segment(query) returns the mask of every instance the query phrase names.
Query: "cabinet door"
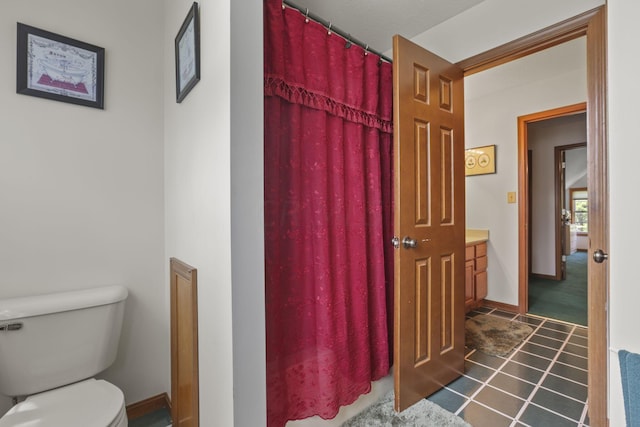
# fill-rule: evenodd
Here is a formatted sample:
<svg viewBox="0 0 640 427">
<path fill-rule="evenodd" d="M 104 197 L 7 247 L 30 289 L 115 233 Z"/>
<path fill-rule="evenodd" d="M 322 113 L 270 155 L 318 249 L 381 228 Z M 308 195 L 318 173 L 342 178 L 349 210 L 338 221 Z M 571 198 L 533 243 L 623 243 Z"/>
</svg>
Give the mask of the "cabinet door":
<svg viewBox="0 0 640 427">
<path fill-rule="evenodd" d="M 475 257 L 475 246 L 471 245 L 472 246 L 467 246 L 465 249 L 465 260 L 468 261 L 473 260 Z"/>
<path fill-rule="evenodd" d="M 486 256 L 487 254 L 487 244 L 488 243 L 485 242 L 475 245 L 475 257 L 479 257 Z"/>
<path fill-rule="evenodd" d="M 482 256 L 475 259 L 475 268 L 476 272 L 479 272 L 486 271 L 487 267 L 487 258 L 486 256 Z"/>
<path fill-rule="evenodd" d="M 480 301 L 486 298 L 488 290 L 487 281 L 487 272 L 485 271 L 476 273 L 474 278 L 475 284 L 475 297 L 476 301 Z"/>
<path fill-rule="evenodd" d="M 475 299 L 475 295 L 474 288 L 475 290 L 474 281 L 474 276 L 475 272 L 474 265 L 474 259 L 465 262 L 465 305 L 467 309 L 472 305 Z"/>
</svg>

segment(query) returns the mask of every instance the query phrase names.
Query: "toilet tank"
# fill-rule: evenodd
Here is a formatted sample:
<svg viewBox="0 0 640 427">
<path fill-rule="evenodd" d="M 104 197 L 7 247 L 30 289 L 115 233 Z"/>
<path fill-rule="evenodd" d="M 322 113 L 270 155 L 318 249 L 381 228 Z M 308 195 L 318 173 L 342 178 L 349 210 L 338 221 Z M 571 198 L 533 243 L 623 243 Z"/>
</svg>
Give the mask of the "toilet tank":
<svg viewBox="0 0 640 427">
<path fill-rule="evenodd" d="M 124 286 L 108 286 L 83 290 L 0 300 L 0 394 L 8 396 L 26 396 L 89 378 L 109 367 L 116 358 L 124 311 L 124 305 L 128 292 Z"/>
</svg>

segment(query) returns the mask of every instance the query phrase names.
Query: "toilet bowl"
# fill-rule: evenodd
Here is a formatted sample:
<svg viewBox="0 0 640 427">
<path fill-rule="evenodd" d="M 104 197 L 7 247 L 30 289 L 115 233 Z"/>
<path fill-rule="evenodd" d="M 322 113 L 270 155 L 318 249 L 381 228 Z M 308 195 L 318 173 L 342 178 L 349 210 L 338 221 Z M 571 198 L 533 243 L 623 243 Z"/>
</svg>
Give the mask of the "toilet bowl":
<svg viewBox="0 0 640 427">
<path fill-rule="evenodd" d="M 94 379 L 95 375 L 105 370 L 115 361 L 123 319 L 124 303 L 129 292 L 123 286 L 109 286 L 85 290 L 0 300 L 0 394 L 15 397 L 27 397 L 0 418 L 0 427 L 126 427 L 128 423 L 123 392 L 118 387 L 104 380 Z"/>
<path fill-rule="evenodd" d="M 0 427 L 124 427 L 128 426 L 123 393 L 115 386 L 103 380 L 90 379 L 78 383 L 30 396 L 25 400 L 11 408 L 0 420 Z"/>
</svg>

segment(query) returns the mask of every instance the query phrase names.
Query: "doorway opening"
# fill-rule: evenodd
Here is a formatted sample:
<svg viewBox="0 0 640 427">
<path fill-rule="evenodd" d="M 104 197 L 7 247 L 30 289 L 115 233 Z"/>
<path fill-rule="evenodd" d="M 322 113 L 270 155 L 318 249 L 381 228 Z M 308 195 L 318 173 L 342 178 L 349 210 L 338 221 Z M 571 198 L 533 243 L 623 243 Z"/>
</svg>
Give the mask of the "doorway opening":
<svg viewBox="0 0 640 427">
<path fill-rule="evenodd" d="M 588 211 L 587 185 L 588 181 L 587 150 L 586 142 L 586 105 L 580 104 L 568 110 L 564 108 L 559 113 L 555 110 L 536 116 L 536 121 L 528 121 L 526 128 L 528 178 L 527 199 L 529 203 L 527 211 L 529 261 L 526 288 L 528 295 L 526 312 L 587 327 L 588 318 L 587 301 L 588 284 L 586 251 L 588 247 Z"/>
<path fill-rule="evenodd" d="M 580 115 L 585 115 L 587 104 L 581 103 L 518 117 L 519 188 L 521 203 L 519 207 L 519 223 L 521 224 L 519 236 L 520 257 L 519 300 L 519 313 L 524 314 L 530 311 L 529 282 L 531 277 L 549 280 L 561 280 L 564 273 L 563 259 L 562 214 L 564 192 L 556 188 L 566 185 L 562 182 L 564 174 L 560 173 L 559 167 L 562 163 L 563 149 L 555 149 L 565 144 L 549 142 L 548 132 L 559 124 L 572 122 L 579 123 Z M 545 157 L 553 159 L 547 161 L 545 166 Z M 552 184 L 544 184 L 551 179 Z M 582 129 L 582 124 L 577 127 Z"/>
<path fill-rule="evenodd" d="M 603 6 L 517 41 L 461 62 L 466 76 L 566 41 L 586 35 L 587 45 L 587 105 L 589 175 L 591 179 L 588 191 L 590 200 L 589 249 L 597 256 L 593 261 L 589 260 L 588 287 L 589 308 L 588 349 L 589 363 L 588 382 L 589 418 L 593 425 L 607 425 L 608 355 L 607 343 L 608 323 L 606 307 L 609 286 L 607 266 L 602 255 L 609 250 L 608 236 L 609 224 L 607 191 L 608 185 L 607 154 L 606 55 L 606 20 L 605 7 Z M 519 220 L 518 253 L 518 312 L 526 313 L 528 295 L 523 288 L 528 276 L 528 258 L 526 213 L 528 208 L 525 186 L 527 180 L 526 167 L 527 152 L 519 142 L 518 155 Z M 525 133 L 525 120 L 518 122 L 518 138 L 520 142 Z"/>
</svg>

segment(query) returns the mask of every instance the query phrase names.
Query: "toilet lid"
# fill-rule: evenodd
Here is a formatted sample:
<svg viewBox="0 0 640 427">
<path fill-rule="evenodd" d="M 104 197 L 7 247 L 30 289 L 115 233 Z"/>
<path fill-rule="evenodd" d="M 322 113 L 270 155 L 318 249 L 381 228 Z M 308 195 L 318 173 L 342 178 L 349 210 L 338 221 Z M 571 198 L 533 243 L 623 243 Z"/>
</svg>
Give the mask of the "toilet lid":
<svg viewBox="0 0 640 427">
<path fill-rule="evenodd" d="M 17 427 L 21 426 L 30 427 L 105 427 L 110 425 L 119 414 L 124 406 L 124 397 L 122 391 L 115 386 L 103 380 L 90 379 L 81 382 L 28 397 L 26 400 L 16 405 L 0 419 L 0 427 Z"/>
</svg>

